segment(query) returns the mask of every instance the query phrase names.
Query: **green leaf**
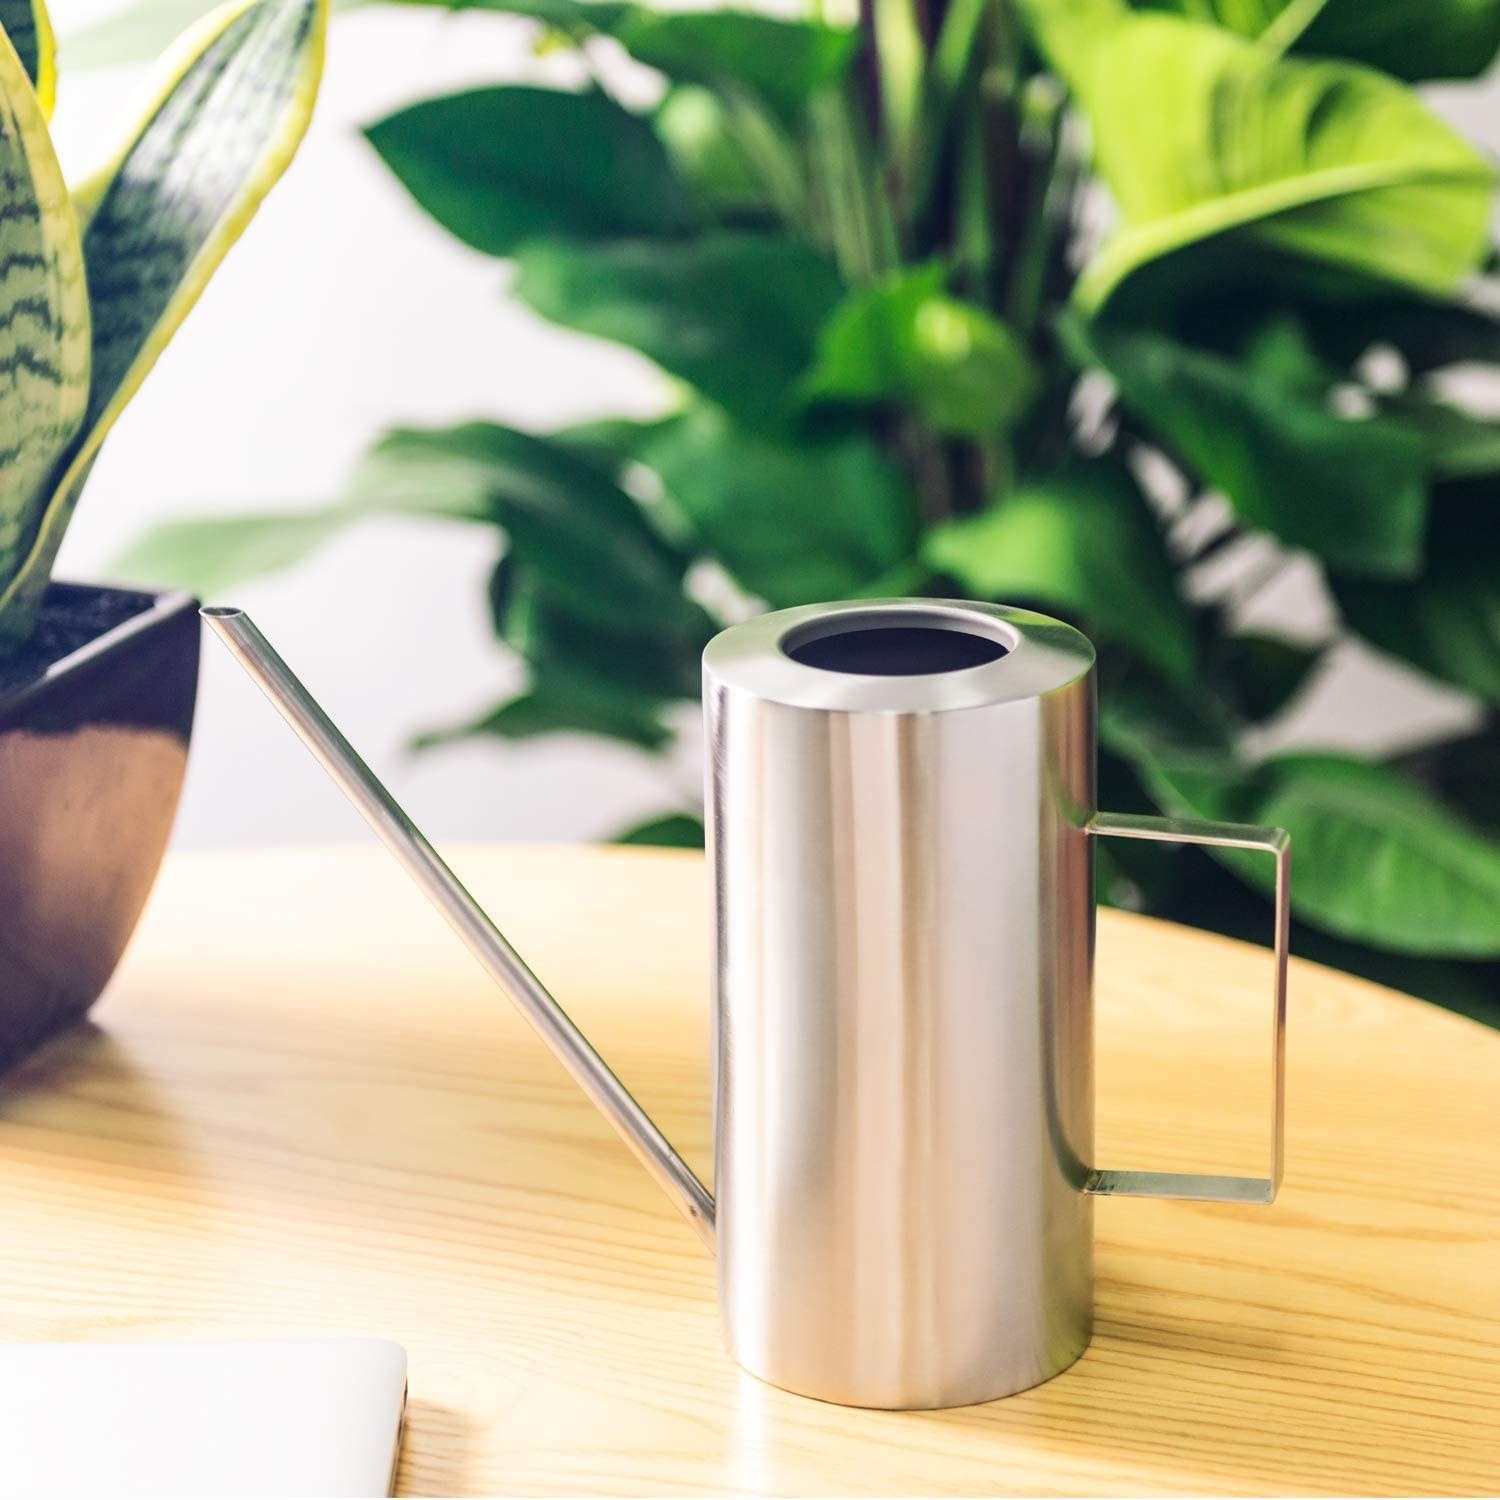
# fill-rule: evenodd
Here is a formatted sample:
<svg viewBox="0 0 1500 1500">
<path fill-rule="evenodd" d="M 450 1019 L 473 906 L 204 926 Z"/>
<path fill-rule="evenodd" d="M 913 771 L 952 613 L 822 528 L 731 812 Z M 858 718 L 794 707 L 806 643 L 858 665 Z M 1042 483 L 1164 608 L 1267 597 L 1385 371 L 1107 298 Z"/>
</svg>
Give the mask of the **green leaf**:
<svg viewBox="0 0 1500 1500">
<path fill-rule="evenodd" d="M 1173 10 L 1188 16 L 1217 22 L 1247 37 L 1289 41 L 1297 52 L 1361 61 L 1407 81 L 1477 77 L 1486 71 L 1500 47 L 1500 0 L 1423 0 L 1416 6 L 1408 0 L 1147 0 L 1151 8 Z"/>
<path fill-rule="evenodd" d="M 1323 657 L 1323 651 L 1270 636 L 1249 634 L 1224 638 L 1217 649 L 1240 712 L 1249 722 L 1260 722 L 1275 717 L 1286 710 L 1307 684 Z"/>
<path fill-rule="evenodd" d="M 680 813 L 663 815 L 635 825 L 617 835 L 611 842 L 622 845 L 694 849 L 702 850 L 705 843 L 705 829 L 701 818 Z"/>
<path fill-rule="evenodd" d="M 1095 311 L 1136 271 L 1170 253 L 1233 233 L 1247 252 L 1287 255 L 1433 294 L 1448 294 L 1477 266 L 1488 245 L 1494 173 L 1488 162 L 1402 85 L 1378 73 L 1349 63 L 1288 59 L 1224 29 L 1167 15 L 1131 13 L 1119 0 L 1025 0 L 1039 43 L 1090 119 L 1097 168 L 1116 199 L 1123 221 L 1114 236 L 1086 267 L 1075 289 L 1079 305 Z"/>
<path fill-rule="evenodd" d="M 44 0 L 0 0 L 0 29 L 8 39 L 34 89 L 42 115 L 50 119 L 55 101 L 56 83 L 56 46 L 53 30 Z M 10 82 L 6 80 L 6 94 L 10 93 Z"/>
<path fill-rule="evenodd" d="M 702 83 L 716 88 L 741 87 L 754 94 L 785 120 L 795 120 L 815 94 L 838 84 L 848 71 L 860 39 L 854 28 L 829 26 L 817 20 L 782 18 L 741 10 L 655 11 L 643 6 L 626 6 L 620 19 L 609 27 L 610 34 L 639 61 L 676 79 Z"/>
<path fill-rule="evenodd" d="M 1493 704 L 1500 704 L 1500 491 L 1493 480 L 1445 484 L 1436 490 L 1426 542 L 1426 565 L 1420 578 L 1403 585 L 1333 575 L 1329 582 L 1347 623 L 1374 645 Z"/>
<path fill-rule="evenodd" d="M 1188 609 L 1177 590 L 1175 574 L 1148 508 L 1129 473 L 1118 465 L 1102 460 L 1077 464 L 1056 474 L 1031 478 L 977 516 L 948 521 L 930 531 L 924 543 L 924 558 L 978 597 L 1054 608 L 1086 619 L 1097 632 L 1125 644 L 1170 679 L 1183 684 L 1192 677 L 1196 656 Z"/>
<path fill-rule="evenodd" d="M 474 450 L 480 446 L 467 426 L 454 429 L 395 429 L 383 436 L 361 459 L 337 504 L 300 512 L 220 516 L 163 522 L 148 529 L 109 565 L 109 576 L 158 587 L 181 587 L 210 599 L 251 578 L 277 572 L 301 562 L 341 530 L 376 515 L 410 515 L 496 524 L 495 473 Z"/>
<path fill-rule="evenodd" d="M 1397 350 L 1413 378 L 1460 363 L 1500 364 L 1500 320 L 1476 305 L 1412 297 L 1362 303 L 1354 317 L 1347 306 L 1307 306 L 1300 312 L 1316 345 L 1347 367 L 1374 346 L 1389 345 Z"/>
<path fill-rule="evenodd" d="M 1398 953 L 1489 958 L 1500 956 L 1500 843 L 1467 827 L 1438 802 L 1386 767 L 1334 755 L 1299 755 L 1276 760 L 1249 774 L 1157 765 L 1146 771 L 1148 785 L 1172 814 L 1280 826 L 1291 832 L 1294 855 L 1292 906 L 1299 917 L 1330 932 Z M 1226 850 L 1223 861 L 1259 889 L 1270 889 L 1274 877 L 1268 860 Z"/>
<path fill-rule="evenodd" d="M 89 314 L 79 231 L 38 98 L 14 49 L 0 32 L 0 172 L 7 190 L 0 218 L 0 470 L 0 587 L 8 584 L 22 567 L 50 495 L 48 476 L 85 418 L 90 364 Z M 31 611 L 13 605 L 0 609 L 0 641 L 20 642 L 30 631 Z"/>
<path fill-rule="evenodd" d="M 717 219 L 749 218 L 769 213 L 770 196 L 737 129 L 735 119 L 726 103 L 708 89 L 693 85 L 679 85 L 668 90 L 652 117 L 653 126 L 675 168 L 700 203 Z"/>
<path fill-rule="evenodd" d="M 907 404 L 919 411 L 933 429 L 948 435 L 982 437 L 1006 430 L 1019 420 L 1037 391 L 1038 380 L 1023 346 L 1009 328 L 979 307 L 946 294 L 943 267 L 936 265 L 894 272 L 873 286 L 852 291 L 834 312 L 820 335 L 817 360 L 801 386 L 807 400 Z"/>
<path fill-rule="evenodd" d="M 158 523 L 146 531 L 110 563 L 109 577 L 157 589 L 183 588 L 211 601 L 247 579 L 282 571 L 306 559 L 356 515 L 335 509 L 262 515 L 239 515 Z"/>
<path fill-rule="evenodd" d="M 581 615 L 550 590 L 547 578 L 531 570 L 526 554 L 512 549 L 498 563 L 490 583 L 491 610 L 498 635 L 519 652 L 539 678 L 582 682 L 596 689 L 659 703 L 698 700 L 701 692 L 701 654 L 718 627 L 703 609 L 684 597 L 675 618 L 604 623 Z"/>
<path fill-rule="evenodd" d="M 1492 835 L 1500 838 L 1500 723 L 1491 723 L 1487 728 L 1471 735 L 1423 746 L 1392 762 L 1393 767 Z"/>
<path fill-rule="evenodd" d="M 1387 399 L 1381 403 L 1382 411 L 1417 434 L 1425 446 L 1428 468 L 1438 479 L 1458 479 L 1500 474 L 1500 424 L 1445 402 L 1423 396 L 1405 395 Z"/>
<path fill-rule="evenodd" d="M 414 749 L 426 749 L 469 737 L 484 736 L 521 740 L 568 732 L 618 740 L 652 752 L 662 749 L 672 738 L 670 731 L 657 719 L 648 704 L 586 684 L 548 679 L 535 681 L 527 692 L 510 700 L 471 723 L 426 733 L 413 742 Z"/>
<path fill-rule="evenodd" d="M 640 457 L 660 476 L 670 501 L 680 509 L 695 535 L 745 589 L 775 608 L 849 597 L 911 556 L 917 541 L 918 516 L 915 498 L 901 473 L 863 436 L 779 442 L 734 427 L 721 412 L 700 404 L 646 443 Z"/>
<path fill-rule="evenodd" d="M 720 90 L 748 90 L 787 120 L 795 119 L 813 95 L 837 84 L 848 71 L 859 41 L 856 29 L 830 26 L 814 19 L 771 16 L 752 11 L 731 9 L 659 11 L 646 6 L 598 0 L 423 0 L 457 9 L 480 9 L 529 17 L 578 39 L 595 33 L 611 36 L 636 59 L 676 80 L 704 84 Z"/>
<path fill-rule="evenodd" d="M 419 102 L 368 127 L 366 137 L 419 204 L 450 232 L 482 252 L 507 257 L 531 240 L 558 235 L 583 239 L 677 235 L 691 229 L 695 217 L 689 198 L 649 122 L 627 111 L 597 88 L 580 93 L 513 85 L 480 89 Z"/>
<path fill-rule="evenodd" d="M 28 618 L 39 602 L 84 480 L 109 430 L 295 153 L 310 117 L 320 78 L 326 22 L 326 0 L 237 0 L 183 40 L 167 63 L 157 102 L 91 192 L 95 207 L 82 239 L 92 317 L 92 377 L 84 423 L 49 480 L 50 498 L 21 565 L 0 594 L 0 617 Z"/>
<path fill-rule="evenodd" d="M 610 627 L 675 627 L 697 619 L 698 609 L 680 591 L 686 561 L 647 520 L 636 502 L 596 466 L 548 440 L 490 424 L 475 423 L 463 429 L 488 467 L 498 521 L 508 533 L 512 548 L 557 601 L 565 604 L 579 619 Z"/>
<path fill-rule="evenodd" d="M 392 430 L 361 460 L 339 504 L 311 512 L 168 523 L 147 533 L 117 563 L 121 576 L 217 592 L 235 582 L 300 560 L 340 528 L 379 514 L 419 515 L 503 526 L 513 547 L 579 617 L 598 626 L 697 628 L 701 611 L 680 593 L 686 557 L 661 535 L 607 472 L 560 443 L 491 423 L 471 422 L 449 428 Z"/>
<path fill-rule="evenodd" d="M 1419 564 L 1427 501 L 1423 440 L 1399 423 L 1379 418 L 1345 419 L 1302 391 L 1245 362 L 1196 349 L 1150 331 L 1095 325 L 1086 332 L 1070 324 L 1067 334 L 1078 358 L 1095 360 L 1115 379 L 1121 399 L 1210 485 L 1226 494 L 1244 519 L 1295 546 L 1309 548 L 1333 566 L 1352 574 L 1400 576 L 1412 573 Z"/>
<path fill-rule="evenodd" d="M 718 232 L 686 242 L 625 242 L 597 245 L 533 242 L 519 254 L 515 295 L 552 322 L 635 348 L 716 401 L 741 420 L 761 425 L 778 422 L 792 410 L 793 386 L 812 359 L 818 330 L 843 290 L 833 267 L 810 249 L 778 235 Z"/>
</svg>

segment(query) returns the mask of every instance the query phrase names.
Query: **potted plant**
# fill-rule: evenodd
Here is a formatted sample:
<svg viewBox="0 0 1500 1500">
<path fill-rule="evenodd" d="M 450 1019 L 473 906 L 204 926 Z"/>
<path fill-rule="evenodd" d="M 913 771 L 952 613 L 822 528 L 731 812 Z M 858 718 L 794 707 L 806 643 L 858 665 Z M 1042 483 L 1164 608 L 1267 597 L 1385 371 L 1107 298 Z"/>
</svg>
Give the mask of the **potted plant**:
<svg viewBox="0 0 1500 1500">
<path fill-rule="evenodd" d="M 102 443 L 209 278 L 295 152 L 312 109 L 322 62 L 326 0 L 237 0 L 186 34 L 166 61 L 156 99 L 106 167 L 69 193 L 48 132 L 55 78 L 53 39 L 42 0 L 0 0 L 0 137 L 4 198 L 0 210 L 0 701 L 0 1068 L 88 1009 L 112 973 L 139 915 L 162 857 L 180 792 L 196 694 L 199 631 L 194 599 L 51 581 L 52 562 Z"/>
<path fill-rule="evenodd" d="M 1412 84 L 1481 73 L 1500 48 L 1500 0 L 871 0 L 853 26 L 737 12 L 659 12 L 628 0 L 484 0 L 592 61 L 579 91 L 506 84 L 418 102 L 369 128 L 370 143 L 426 212 L 475 249 L 514 263 L 513 295 L 556 324 L 640 350 L 676 379 L 679 400 L 656 421 L 608 420 L 536 435 L 489 421 L 387 433 L 329 511 L 161 528 L 129 560 L 135 571 L 224 584 L 274 559 L 289 563 L 345 522 L 396 509 L 495 528 L 504 539 L 489 591 L 496 631 L 531 667 L 529 688 L 460 732 L 511 737 L 580 730 L 660 751 L 676 705 L 696 701 L 701 645 L 737 612 L 830 598 L 927 592 L 1031 604 L 1080 623 L 1101 646 L 1101 797 L 1109 806 L 1285 825 L 1298 846 L 1297 949 L 1500 1018 L 1500 427 L 1465 402 L 1455 371 L 1500 363 L 1492 246 L 1493 165 L 1430 110 Z M 1461 694 L 1471 729 L 1380 757 L 1305 743 L 1265 748 L 1306 685 L 1355 641 Z M 1266 872 L 1240 858 L 1142 845 L 1100 858 L 1105 897 L 1179 919 L 1262 932 Z M 1267 583 L 1294 565 L 1313 577 L 1324 619 L 1294 630 L 1264 604 Z M 656 72 L 659 96 L 645 109 L 610 91 L 613 49 Z M 630 837 L 695 840 L 697 809 L 684 806 Z"/>
</svg>

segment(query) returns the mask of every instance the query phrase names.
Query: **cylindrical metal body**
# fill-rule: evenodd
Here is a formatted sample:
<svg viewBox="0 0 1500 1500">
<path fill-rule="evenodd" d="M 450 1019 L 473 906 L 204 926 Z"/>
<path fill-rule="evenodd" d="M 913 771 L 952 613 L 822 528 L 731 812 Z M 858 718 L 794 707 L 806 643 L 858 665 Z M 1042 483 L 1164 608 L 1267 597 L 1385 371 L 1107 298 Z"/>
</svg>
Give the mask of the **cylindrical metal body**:
<svg viewBox="0 0 1500 1500">
<path fill-rule="evenodd" d="M 705 652 L 709 824 L 717 922 L 715 1148 L 720 1305 L 728 1348 L 748 1370 L 781 1387 L 834 1402 L 886 1408 L 945 1407 L 1007 1396 L 1060 1372 L 1086 1348 L 1092 1320 L 1092 1212 L 1084 1187 L 1092 1156 L 1092 856 L 1086 825 L 1094 810 L 1093 648 L 1076 630 L 1028 612 L 974 604 L 861 601 L 777 612 L 725 631 Z M 969 638 L 932 651 L 914 630 Z"/>
</svg>

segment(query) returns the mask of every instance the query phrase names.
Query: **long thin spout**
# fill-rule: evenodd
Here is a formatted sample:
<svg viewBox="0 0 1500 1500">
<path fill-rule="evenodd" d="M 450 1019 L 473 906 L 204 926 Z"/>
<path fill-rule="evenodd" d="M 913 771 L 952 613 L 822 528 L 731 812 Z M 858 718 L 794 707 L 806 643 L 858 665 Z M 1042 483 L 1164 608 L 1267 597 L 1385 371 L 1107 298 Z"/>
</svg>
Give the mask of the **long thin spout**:
<svg viewBox="0 0 1500 1500">
<path fill-rule="evenodd" d="M 588 1096 L 708 1246 L 715 1248 L 715 1200 L 429 843 L 246 614 L 233 606 L 202 608 L 202 615 L 382 841 Z"/>
</svg>

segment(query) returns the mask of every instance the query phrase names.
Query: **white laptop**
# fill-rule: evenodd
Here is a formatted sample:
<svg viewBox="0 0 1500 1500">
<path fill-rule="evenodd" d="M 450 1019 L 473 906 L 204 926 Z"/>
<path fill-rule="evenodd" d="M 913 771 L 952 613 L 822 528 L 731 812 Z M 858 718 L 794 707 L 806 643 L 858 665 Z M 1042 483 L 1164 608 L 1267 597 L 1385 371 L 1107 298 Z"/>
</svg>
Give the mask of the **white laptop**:
<svg viewBox="0 0 1500 1500">
<path fill-rule="evenodd" d="M 294 1342 L 0 1345 L 0 1496 L 388 1496 L 392 1490 L 405 1401 L 406 1355 L 394 1342 L 351 1340 Z"/>
</svg>

